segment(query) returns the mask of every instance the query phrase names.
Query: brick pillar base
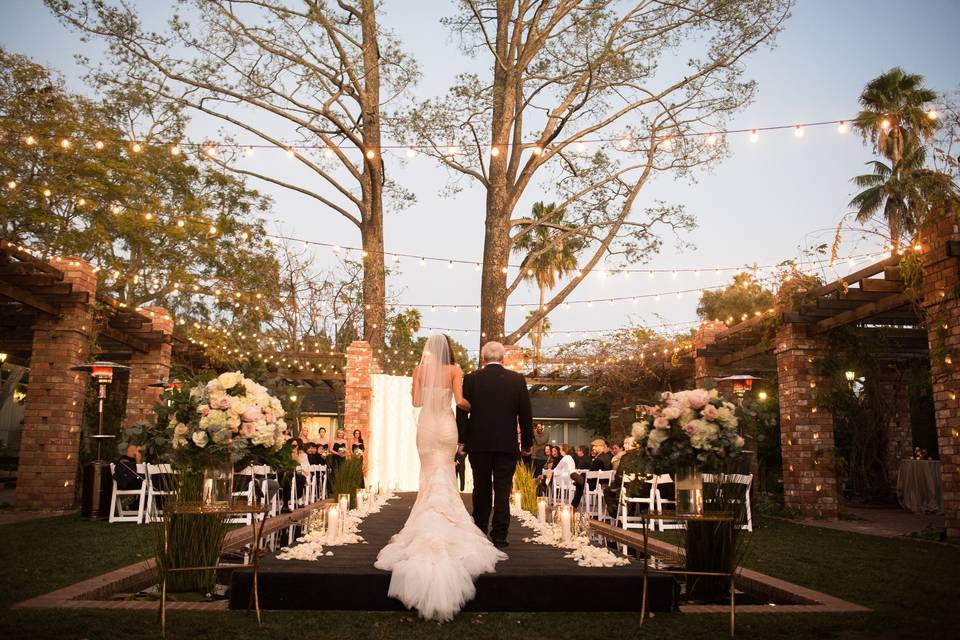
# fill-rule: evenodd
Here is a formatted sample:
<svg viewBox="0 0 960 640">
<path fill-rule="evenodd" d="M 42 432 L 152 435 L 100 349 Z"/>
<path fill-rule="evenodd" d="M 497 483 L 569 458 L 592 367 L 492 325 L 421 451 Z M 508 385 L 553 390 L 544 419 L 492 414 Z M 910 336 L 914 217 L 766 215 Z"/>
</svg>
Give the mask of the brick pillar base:
<svg viewBox="0 0 960 640">
<path fill-rule="evenodd" d="M 348 347 L 345 372 L 344 425 L 348 438 L 352 437 L 353 431 L 359 429 L 366 443 L 369 433 L 369 426 L 372 396 L 372 375 L 380 371 L 373 356 L 372 346 L 367 341 L 355 341 Z"/>
<path fill-rule="evenodd" d="M 130 368 L 124 427 L 128 427 L 143 421 L 152 422 L 154 407 L 163 392 L 163 388 L 147 386 L 159 382 L 165 382 L 169 379 L 172 345 L 169 338 L 172 334 L 173 322 L 167 310 L 160 307 L 145 307 L 141 312 L 152 320 L 153 331 L 162 331 L 166 341 L 150 344 L 150 350 L 144 353 L 134 350 L 129 363 Z"/>
<path fill-rule="evenodd" d="M 504 345 L 504 352 L 503 367 L 516 371 L 522 371 L 525 359 L 523 349 L 515 345 Z"/>
<path fill-rule="evenodd" d="M 38 315 L 34 328 L 29 377 L 15 498 L 17 507 L 28 509 L 72 509 L 75 505 L 75 495 L 84 399 L 89 383 L 89 374 L 71 371 L 70 367 L 89 361 L 93 330 L 92 303 L 95 299 L 96 279 L 91 264 L 76 258 L 66 258 L 56 265 L 64 271 L 64 282 L 72 285 L 74 292 L 89 292 L 89 302 L 66 303 L 61 305 L 61 317 Z"/>
<path fill-rule="evenodd" d="M 960 258 L 949 255 L 948 242 L 960 242 L 957 216 L 944 221 L 929 236 L 926 252 L 923 256 L 924 274 L 923 306 L 925 310 L 930 354 L 934 404 L 938 435 L 938 447 L 941 466 L 942 491 L 946 520 L 947 536 L 960 539 L 960 399 L 960 303 Z"/>
<path fill-rule="evenodd" d="M 803 517 L 836 518 L 838 514 L 838 491 L 832 455 L 834 446 L 833 418 L 830 412 L 816 405 L 817 394 L 828 383 L 817 376 L 814 365 L 815 359 L 825 354 L 827 346 L 825 337 L 807 337 L 804 326 L 787 324 L 777 332 L 775 351 L 779 375 L 779 393 L 781 420 L 781 440 L 783 464 L 783 480 L 786 506 L 799 510 Z"/>
</svg>

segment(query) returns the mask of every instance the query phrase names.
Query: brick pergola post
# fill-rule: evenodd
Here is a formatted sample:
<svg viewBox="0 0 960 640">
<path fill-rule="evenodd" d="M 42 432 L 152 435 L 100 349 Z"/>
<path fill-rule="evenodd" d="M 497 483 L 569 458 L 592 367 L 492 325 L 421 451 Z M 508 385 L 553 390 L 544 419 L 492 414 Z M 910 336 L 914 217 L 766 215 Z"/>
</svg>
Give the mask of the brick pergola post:
<svg viewBox="0 0 960 640">
<path fill-rule="evenodd" d="M 64 282 L 71 284 L 73 293 L 89 293 L 88 301 L 62 303 L 60 317 L 39 314 L 34 325 L 29 377 L 15 498 L 17 507 L 25 509 L 70 509 L 75 506 L 76 484 L 84 401 L 89 382 L 88 374 L 69 370 L 89 360 L 94 329 L 93 306 L 97 282 L 92 266 L 82 259 L 69 257 L 59 260 L 56 266 L 64 272 Z"/>
<path fill-rule="evenodd" d="M 379 368 L 373 356 L 372 346 L 367 341 L 353 341 L 347 349 L 345 373 L 344 424 L 348 439 L 354 430 L 359 429 L 365 441 L 368 438 L 372 396 L 372 375 L 379 372 Z"/>
<path fill-rule="evenodd" d="M 146 307 L 141 309 L 141 313 L 152 320 L 152 330 L 163 332 L 165 341 L 149 343 L 149 350 L 145 353 L 134 350 L 129 363 L 130 367 L 125 416 L 123 423 L 125 428 L 142 421 L 150 422 L 154 407 L 163 392 L 163 388 L 147 386 L 155 383 L 168 381 L 171 364 L 172 346 L 170 339 L 173 329 L 173 321 L 168 311 L 161 307 Z"/>
<path fill-rule="evenodd" d="M 827 352 L 827 342 L 824 336 L 808 337 L 805 326 L 796 324 L 786 324 L 778 330 L 775 340 L 775 352 L 778 370 L 784 493 L 786 506 L 799 510 L 804 517 L 833 518 L 838 517 L 838 490 L 833 460 L 834 439 L 833 418 L 830 411 L 817 405 L 816 398 L 829 382 L 820 378 L 815 371 L 815 361 Z"/>
<path fill-rule="evenodd" d="M 724 375 L 716 369 L 713 359 L 699 355 L 700 350 L 704 349 L 714 342 L 718 336 L 727 330 L 726 325 L 722 322 L 708 320 L 702 323 L 698 328 L 694 338 L 694 344 L 697 354 L 694 359 L 694 378 L 696 387 L 702 388 L 709 379 L 715 379 Z"/>
<path fill-rule="evenodd" d="M 949 538 L 960 538 L 960 399 L 960 313 L 960 232 L 957 215 L 951 215 L 933 229 L 923 255 L 923 281 L 922 304 L 925 311 L 931 364 L 933 396 L 938 436 L 938 446 L 941 469 L 941 482 L 947 533 Z"/>
</svg>

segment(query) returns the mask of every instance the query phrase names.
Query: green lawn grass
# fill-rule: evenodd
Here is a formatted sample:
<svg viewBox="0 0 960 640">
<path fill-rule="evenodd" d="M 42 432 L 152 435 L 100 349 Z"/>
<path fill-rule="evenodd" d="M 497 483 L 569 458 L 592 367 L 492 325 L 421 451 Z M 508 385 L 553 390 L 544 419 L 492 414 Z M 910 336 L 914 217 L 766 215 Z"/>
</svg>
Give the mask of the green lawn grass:
<svg viewBox="0 0 960 640">
<path fill-rule="evenodd" d="M 745 566 L 870 607 L 874 611 L 861 614 L 739 615 L 737 637 L 748 638 L 936 639 L 957 637 L 960 626 L 960 548 L 910 540 L 892 540 L 811 527 L 778 520 L 760 519 L 752 540 Z M 138 640 L 160 636 L 155 614 L 96 610 L 10 610 L 10 604 L 150 556 L 153 537 L 148 527 L 87 522 L 74 518 L 57 518 L 0 526 L 0 638 Z M 419 621 L 411 614 L 343 612 L 264 612 L 265 626 L 258 630 L 252 616 L 244 612 L 202 614 L 171 611 L 167 636 L 174 639 L 355 638 L 370 640 L 385 638 L 447 638 L 461 640 L 504 638 L 583 640 L 591 638 L 723 638 L 726 633 L 726 615 L 660 614 L 639 630 L 637 614 L 464 614 L 452 623 L 441 625 Z"/>
</svg>

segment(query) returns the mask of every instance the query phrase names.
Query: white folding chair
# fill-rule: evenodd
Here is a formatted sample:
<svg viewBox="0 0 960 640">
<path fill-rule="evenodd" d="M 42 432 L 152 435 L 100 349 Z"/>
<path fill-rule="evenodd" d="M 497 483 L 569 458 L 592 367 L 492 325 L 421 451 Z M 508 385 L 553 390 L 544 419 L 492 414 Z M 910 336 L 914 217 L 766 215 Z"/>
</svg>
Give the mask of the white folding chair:
<svg viewBox="0 0 960 640">
<path fill-rule="evenodd" d="M 663 474 L 656 477 L 655 496 L 656 494 L 656 509 L 658 513 L 662 512 L 664 505 L 672 506 L 672 508 L 676 509 L 676 499 L 663 498 L 661 491 L 661 487 L 668 485 L 675 485 L 672 477 L 668 474 Z M 659 520 L 656 527 L 660 530 L 681 529 L 685 528 L 685 523 L 678 521 L 669 521 Z"/>
<path fill-rule="evenodd" d="M 308 469 L 307 484 L 306 490 L 307 502 L 309 504 L 326 498 L 326 466 L 321 464 L 316 465 L 310 465 Z"/>
<path fill-rule="evenodd" d="M 565 505 L 571 503 L 575 487 L 571 478 L 570 474 L 557 474 L 555 473 L 552 478 L 552 504 L 557 505 Z"/>
<path fill-rule="evenodd" d="M 615 525 L 626 530 L 634 529 L 643 530 L 643 517 L 636 515 L 631 515 L 631 505 L 638 505 L 637 508 L 646 507 L 647 517 L 655 511 L 657 503 L 656 492 L 657 477 L 648 478 L 634 474 L 624 474 L 619 494 L 619 500 Z M 640 491 L 647 494 L 632 498 L 628 493 L 628 484 L 641 483 L 649 486 L 648 492 Z M 623 544 L 623 552 L 627 554 L 627 546 Z"/>
<path fill-rule="evenodd" d="M 585 474 L 584 497 L 585 512 L 588 517 L 593 517 L 599 520 L 607 520 L 609 517 L 606 511 L 604 495 L 604 489 L 613 481 L 615 474 L 611 469 L 610 471 L 587 471 Z M 593 482 L 593 487 L 591 490 L 591 479 Z"/>
<path fill-rule="evenodd" d="M 244 503 L 251 505 L 255 503 L 256 497 L 256 480 L 252 465 L 242 470 L 235 472 L 233 480 L 234 485 L 231 489 L 231 497 L 233 502 L 240 504 Z M 253 521 L 253 513 L 227 517 L 225 522 L 229 524 L 251 524 Z M 246 484 L 240 490 L 236 489 L 238 482 Z"/>
<path fill-rule="evenodd" d="M 112 492 L 109 519 L 109 523 L 120 522 L 134 522 L 143 523 L 146 506 L 147 484 L 148 484 L 146 466 L 143 462 L 136 465 L 136 472 L 141 478 L 140 485 L 138 489 L 120 490 L 116 481 L 115 464 L 111 462 L 110 466 L 112 481 Z M 137 496 L 137 509 L 125 509 L 123 503 L 123 497 Z"/>
<path fill-rule="evenodd" d="M 744 485 L 743 510 L 743 514 L 742 518 L 738 518 L 738 528 L 752 532 L 752 518 L 750 498 L 750 493 L 753 476 L 750 474 L 703 474 L 703 483 L 715 483 L 719 482 Z"/>
<path fill-rule="evenodd" d="M 147 486 L 145 522 L 156 522 L 162 517 L 163 511 L 158 505 L 157 498 L 161 498 L 161 502 L 174 494 L 174 473 L 170 464 L 151 464 L 146 464 Z"/>
</svg>

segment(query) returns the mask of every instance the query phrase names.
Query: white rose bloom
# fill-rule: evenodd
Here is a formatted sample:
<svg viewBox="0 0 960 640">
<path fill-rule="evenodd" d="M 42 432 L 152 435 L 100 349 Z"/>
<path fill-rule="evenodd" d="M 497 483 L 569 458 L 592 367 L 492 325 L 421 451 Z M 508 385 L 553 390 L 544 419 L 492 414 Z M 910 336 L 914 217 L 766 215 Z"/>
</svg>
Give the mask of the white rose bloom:
<svg viewBox="0 0 960 640">
<path fill-rule="evenodd" d="M 712 400 L 715 400 L 719 398 L 719 394 L 718 389 L 714 388 L 709 391 L 711 401 Z"/>
<path fill-rule="evenodd" d="M 217 379 L 224 389 L 231 389 L 239 383 L 242 377 L 241 372 L 225 372 L 220 374 Z"/>
<path fill-rule="evenodd" d="M 186 424 L 182 423 L 179 423 L 175 426 L 174 431 L 175 435 L 180 436 L 185 436 L 188 432 L 188 428 Z"/>
<path fill-rule="evenodd" d="M 647 432 L 647 428 L 646 423 L 642 422 L 634 422 L 632 426 L 631 434 L 634 439 L 639 440 L 646 436 Z"/>
<path fill-rule="evenodd" d="M 227 411 L 232 415 L 238 416 L 243 413 L 246 408 L 247 404 L 244 398 L 240 397 L 230 397 L 230 406 Z"/>
<path fill-rule="evenodd" d="M 681 408 L 674 406 L 670 406 L 663 409 L 661 413 L 661 416 L 669 420 L 674 420 L 681 416 Z"/>
<path fill-rule="evenodd" d="M 196 431 L 191 436 L 193 443 L 197 446 L 201 448 L 205 447 L 209 440 L 207 433 L 204 431 Z"/>
</svg>

